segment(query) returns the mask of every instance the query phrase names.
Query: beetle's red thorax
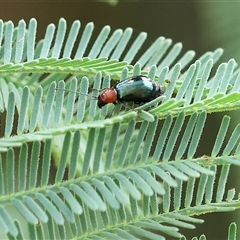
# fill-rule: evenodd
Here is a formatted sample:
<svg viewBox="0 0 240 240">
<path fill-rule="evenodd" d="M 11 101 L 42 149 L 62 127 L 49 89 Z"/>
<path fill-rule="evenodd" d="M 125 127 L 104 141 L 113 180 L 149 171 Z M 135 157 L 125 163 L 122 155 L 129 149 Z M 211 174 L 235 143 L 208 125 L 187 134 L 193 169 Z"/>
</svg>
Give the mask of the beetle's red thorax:
<svg viewBox="0 0 240 240">
<path fill-rule="evenodd" d="M 117 92 L 115 88 L 113 87 L 109 88 L 108 88 L 102 93 L 98 96 L 98 107 L 100 108 L 104 106 L 109 103 L 116 103 L 117 99 Z"/>
</svg>

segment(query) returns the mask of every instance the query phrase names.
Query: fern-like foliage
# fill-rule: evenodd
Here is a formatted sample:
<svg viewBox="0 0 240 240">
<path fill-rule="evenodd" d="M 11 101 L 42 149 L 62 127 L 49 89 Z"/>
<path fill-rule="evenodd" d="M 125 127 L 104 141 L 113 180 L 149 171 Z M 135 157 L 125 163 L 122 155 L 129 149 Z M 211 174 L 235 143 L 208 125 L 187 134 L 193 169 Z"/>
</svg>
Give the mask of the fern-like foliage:
<svg viewBox="0 0 240 240">
<path fill-rule="evenodd" d="M 37 22 L 34 18 L 27 25 L 22 19 L 16 28 L 12 22 L 0 23 L 1 60 L 0 71 L 0 107 L 1 115 L 0 164 L 0 230 L 3 237 L 14 238 L 45 239 L 64 239 L 68 238 L 85 239 L 162 239 L 170 237 L 184 239 L 181 233 L 181 228 L 193 229 L 195 225 L 204 222 L 195 216 L 210 212 L 231 211 L 239 207 L 239 200 L 234 199 L 235 191 L 225 189 L 230 167 L 234 165 L 240 165 L 240 124 L 229 131 L 230 117 L 224 116 L 214 143 L 208 143 L 212 150 L 201 157 L 197 153 L 197 148 L 202 142 L 201 136 L 209 113 L 240 109 L 240 72 L 234 60 L 216 65 L 223 51 L 219 49 L 205 54 L 193 62 L 195 53 L 191 50 L 181 55 L 182 44 L 178 43 L 172 46 L 172 40 L 159 37 L 142 55 L 140 50 L 148 34 L 142 32 L 136 39 L 132 39 L 132 28 L 111 32 L 109 25 L 103 28 L 94 43 L 89 45 L 94 27 L 93 23 L 88 23 L 81 32 L 81 23 L 77 21 L 73 22 L 67 35 L 67 24 L 64 19 L 60 19 L 58 26 L 51 24 L 47 27 L 45 38 L 36 44 Z M 147 75 L 164 86 L 166 90 L 164 95 L 144 105 L 127 107 L 106 105 L 102 110 L 98 109 L 96 99 L 100 89 L 110 87 L 110 80 L 119 80 L 141 74 Z M 229 229 L 229 239 L 236 230 L 232 224 Z M 215 178 L 218 169 L 219 178 Z M 215 65 L 216 73 L 212 70 Z"/>
</svg>

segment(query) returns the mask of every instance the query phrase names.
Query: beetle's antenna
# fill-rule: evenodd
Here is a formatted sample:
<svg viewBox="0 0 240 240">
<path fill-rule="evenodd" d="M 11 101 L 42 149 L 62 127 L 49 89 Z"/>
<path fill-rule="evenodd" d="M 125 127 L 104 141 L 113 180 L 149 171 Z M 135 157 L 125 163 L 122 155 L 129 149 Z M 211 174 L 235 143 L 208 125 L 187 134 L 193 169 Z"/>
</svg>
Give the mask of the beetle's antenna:
<svg viewBox="0 0 240 240">
<path fill-rule="evenodd" d="M 100 92 L 104 91 L 106 88 L 107 90 L 106 86 L 105 88 L 100 89 L 92 88 L 89 89 L 94 90 Z"/>
<path fill-rule="evenodd" d="M 68 92 L 72 92 L 80 94 L 84 94 L 82 93 L 78 91 L 74 91 L 69 89 L 63 89 L 56 87 L 55 90 L 59 90 Z M 105 90 L 106 89 L 108 88 L 97 89 L 95 88 L 91 88 L 89 89 L 94 90 L 100 92 Z M 85 94 L 85 95 L 89 95 L 87 94 Z"/>
<path fill-rule="evenodd" d="M 82 95 L 89 96 L 89 94 L 82 93 L 78 91 L 75 91 L 68 89 L 55 88 L 55 89 L 60 91 L 71 92 Z M 96 100 L 99 98 L 96 96 L 91 96 L 92 99 Z M 91 88 L 93 89 L 91 90 L 95 90 L 99 91 L 99 90 Z"/>
</svg>

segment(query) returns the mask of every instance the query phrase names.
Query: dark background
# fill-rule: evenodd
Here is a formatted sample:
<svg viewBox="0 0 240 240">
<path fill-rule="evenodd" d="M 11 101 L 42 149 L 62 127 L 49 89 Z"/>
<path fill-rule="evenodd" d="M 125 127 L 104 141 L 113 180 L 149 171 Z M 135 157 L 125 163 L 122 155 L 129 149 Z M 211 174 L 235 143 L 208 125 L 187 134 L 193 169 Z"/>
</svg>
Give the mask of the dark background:
<svg viewBox="0 0 240 240">
<path fill-rule="evenodd" d="M 92 1 L 9 1 L 4 2 L 0 1 L 0 18 L 4 21 L 13 21 L 14 25 L 17 25 L 19 20 L 24 19 L 27 23 L 32 18 L 36 18 L 38 22 L 38 40 L 44 37 L 46 26 L 51 23 L 57 24 L 60 18 L 66 18 L 69 27 L 74 20 L 80 20 L 82 29 L 89 22 L 93 22 L 95 26 L 93 40 L 98 34 L 104 25 L 110 25 L 112 30 L 120 28 L 132 27 L 136 35 L 143 31 L 148 33 L 148 37 L 145 43 L 148 48 L 157 37 L 162 36 L 173 39 L 173 43 L 179 42 L 183 42 L 183 53 L 191 49 L 196 51 L 196 57 L 200 56 L 207 51 L 212 51 L 219 47 L 224 48 L 225 52 L 220 62 L 227 61 L 233 57 L 240 63 L 240 20 L 239 15 L 240 7 L 240 3 L 234 2 L 180 1 L 120 1 L 117 5 L 112 6 L 104 2 Z M 228 226 L 230 222 L 238 220 L 238 212 L 234 213 L 219 213 L 200 217 L 206 220 L 204 224 L 196 226 L 196 230 L 184 231 L 187 237 L 199 236 L 204 233 L 208 239 L 227 239 Z M 199 146 L 204 154 L 210 151 L 211 134 L 214 137 L 219 126 L 223 114 L 213 114 L 208 119 L 209 125 L 206 126 L 206 130 L 202 137 L 206 139 L 204 146 Z M 238 193 L 240 189 L 234 181 L 239 173 L 239 169 L 232 169 L 231 175 L 232 179 L 227 189 L 235 187 Z M 233 122 L 239 123 L 239 110 L 233 118 Z"/>
</svg>

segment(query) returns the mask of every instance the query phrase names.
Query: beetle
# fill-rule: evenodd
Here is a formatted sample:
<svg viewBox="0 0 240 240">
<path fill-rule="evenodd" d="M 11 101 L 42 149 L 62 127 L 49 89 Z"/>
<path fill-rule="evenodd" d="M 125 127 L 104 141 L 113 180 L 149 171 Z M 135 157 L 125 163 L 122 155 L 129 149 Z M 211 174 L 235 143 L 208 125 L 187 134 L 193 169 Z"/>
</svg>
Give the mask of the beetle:
<svg viewBox="0 0 240 240">
<path fill-rule="evenodd" d="M 164 91 L 163 87 L 148 77 L 143 75 L 137 75 L 139 76 L 134 76 L 120 82 L 114 86 L 110 88 L 105 89 L 98 97 L 98 107 L 101 108 L 107 104 L 111 103 L 115 104 L 123 102 L 133 102 L 137 104 L 149 102 L 154 99 L 162 95 L 163 95 Z"/>
</svg>

